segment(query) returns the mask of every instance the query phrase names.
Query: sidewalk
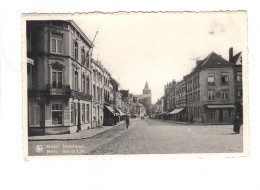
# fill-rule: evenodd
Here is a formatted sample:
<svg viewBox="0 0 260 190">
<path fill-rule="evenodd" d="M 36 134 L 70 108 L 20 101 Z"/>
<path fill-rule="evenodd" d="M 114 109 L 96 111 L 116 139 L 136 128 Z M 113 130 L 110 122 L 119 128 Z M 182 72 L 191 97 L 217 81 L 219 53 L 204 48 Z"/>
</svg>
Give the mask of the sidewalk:
<svg viewBox="0 0 260 190">
<path fill-rule="evenodd" d="M 120 121 L 117 125 L 111 126 L 104 126 L 96 128 L 80 131 L 76 133 L 68 134 L 52 135 L 36 136 L 32 136 L 28 137 L 28 140 L 31 141 L 37 141 L 54 140 L 73 140 L 86 139 L 92 137 L 96 135 L 104 132 L 114 127 L 121 125 L 125 123 L 125 121 Z"/>
</svg>

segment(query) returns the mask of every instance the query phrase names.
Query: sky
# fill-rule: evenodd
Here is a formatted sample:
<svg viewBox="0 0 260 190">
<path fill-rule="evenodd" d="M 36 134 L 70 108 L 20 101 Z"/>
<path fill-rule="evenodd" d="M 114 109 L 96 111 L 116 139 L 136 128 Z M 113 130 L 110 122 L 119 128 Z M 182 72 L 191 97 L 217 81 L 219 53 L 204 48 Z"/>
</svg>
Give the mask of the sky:
<svg viewBox="0 0 260 190">
<path fill-rule="evenodd" d="M 178 82 L 195 67 L 196 59 L 203 59 L 213 51 L 228 60 L 228 54 L 230 46 L 234 48 L 234 54 L 247 51 L 247 15 L 241 12 L 232 12 L 226 13 L 222 12 L 214 13 L 177 13 L 128 13 L 106 14 L 97 13 L 87 14 L 81 14 L 71 17 L 88 37 L 92 41 L 97 30 L 98 33 L 94 42 L 93 57 L 101 61 L 104 66 L 120 84 L 122 89 L 129 89 L 130 93 L 137 94 L 141 94 L 147 80 L 152 93 L 152 103 L 155 103 L 157 99 L 163 96 L 164 86 L 166 84 L 174 79 Z"/>
</svg>

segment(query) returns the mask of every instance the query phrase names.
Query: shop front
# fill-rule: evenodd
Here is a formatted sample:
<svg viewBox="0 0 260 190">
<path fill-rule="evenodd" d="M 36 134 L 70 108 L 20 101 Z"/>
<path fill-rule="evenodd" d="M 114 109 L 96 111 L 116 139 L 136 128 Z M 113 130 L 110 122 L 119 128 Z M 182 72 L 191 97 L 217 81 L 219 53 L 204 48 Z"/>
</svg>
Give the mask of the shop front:
<svg viewBox="0 0 260 190">
<path fill-rule="evenodd" d="M 230 104 L 231 105 L 227 105 L 228 104 L 224 105 L 206 105 L 204 108 L 204 112 L 205 122 L 207 123 L 220 124 L 224 124 L 224 123 L 228 124 L 232 124 L 235 114 L 235 106 Z"/>
<path fill-rule="evenodd" d="M 110 106 L 109 105 L 105 105 L 104 108 L 104 125 L 109 126 L 111 126 L 115 124 L 115 113 L 114 109 Z"/>
<path fill-rule="evenodd" d="M 29 93 L 28 122 L 28 131 L 29 135 L 42 135 L 63 134 L 74 133 L 83 130 L 91 128 L 91 115 L 90 117 L 91 109 L 91 100 L 92 96 L 70 90 L 69 85 L 63 85 L 59 87 L 54 87 L 51 85 L 47 85 L 47 90 L 41 91 L 32 91 Z"/>
</svg>

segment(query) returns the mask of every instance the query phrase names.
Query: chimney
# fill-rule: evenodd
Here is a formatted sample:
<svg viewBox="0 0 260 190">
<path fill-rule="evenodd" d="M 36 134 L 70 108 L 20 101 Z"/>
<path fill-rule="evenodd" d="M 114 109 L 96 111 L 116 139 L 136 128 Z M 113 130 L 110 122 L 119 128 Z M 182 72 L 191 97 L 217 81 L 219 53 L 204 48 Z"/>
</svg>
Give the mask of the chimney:
<svg viewBox="0 0 260 190">
<path fill-rule="evenodd" d="M 229 62 L 232 62 L 233 56 L 233 48 L 232 46 L 229 50 Z"/>
<path fill-rule="evenodd" d="M 204 60 L 196 60 L 196 66 L 197 66 Z"/>
</svg>

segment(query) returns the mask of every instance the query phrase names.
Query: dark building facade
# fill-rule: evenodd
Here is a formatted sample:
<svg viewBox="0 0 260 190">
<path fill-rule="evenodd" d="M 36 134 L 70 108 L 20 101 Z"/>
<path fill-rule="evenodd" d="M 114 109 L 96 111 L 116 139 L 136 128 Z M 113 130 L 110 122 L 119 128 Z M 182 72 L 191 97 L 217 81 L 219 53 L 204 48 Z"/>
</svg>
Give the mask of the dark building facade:
<svg viewBox="0 0 260 190">
<path fill-rule="evenodd" d="M 91 89 L 91 64 L 90 60 L 92 46 L 90 40 L 86 36 L 73 21 L 27 21 L 27 57 L 35 62 L 28 71 L 28 120 L 29 134 L 44 134 L 69 133 L 84 129 L 91 128 L 92 124 L 91 113 L 92 96 Z"/>
</svg>

